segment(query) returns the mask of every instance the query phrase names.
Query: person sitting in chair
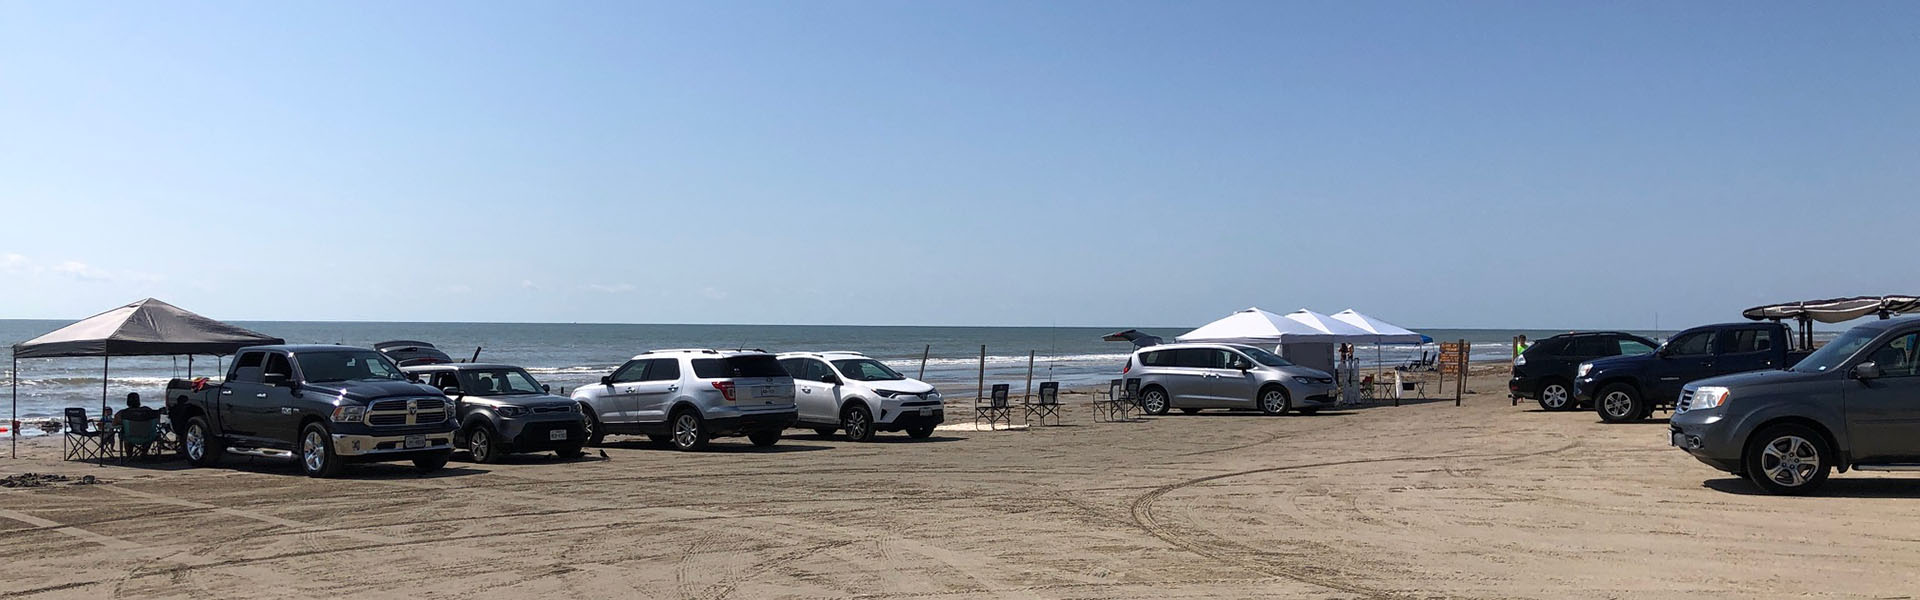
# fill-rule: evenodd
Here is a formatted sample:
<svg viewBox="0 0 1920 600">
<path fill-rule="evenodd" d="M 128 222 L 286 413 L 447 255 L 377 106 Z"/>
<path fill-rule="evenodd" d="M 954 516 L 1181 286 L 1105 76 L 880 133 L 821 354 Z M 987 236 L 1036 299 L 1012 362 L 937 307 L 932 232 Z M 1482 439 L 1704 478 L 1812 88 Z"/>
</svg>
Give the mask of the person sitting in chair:
<svg viewBox="0 0 1920 600">
<path fill-rule="evenodd" d="M 112 419 L 113 431 L 117 433 L 125 431 L 129 421 L 150 422 L 156 422 L 159 417 L 159 412 L 153 409 L 142 406 L 138 393 L 128 393 L 126 401 L 126 409 L 113 414 Z"/>
</svg>

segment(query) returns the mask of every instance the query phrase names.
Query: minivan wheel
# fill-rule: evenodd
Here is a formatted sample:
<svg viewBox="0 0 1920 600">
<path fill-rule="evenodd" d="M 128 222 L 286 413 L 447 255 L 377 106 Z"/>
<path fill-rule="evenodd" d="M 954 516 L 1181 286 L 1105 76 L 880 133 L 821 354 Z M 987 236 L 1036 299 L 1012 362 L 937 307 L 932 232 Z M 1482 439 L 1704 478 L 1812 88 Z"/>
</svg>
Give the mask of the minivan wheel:
<svg viewBox="0 0 1920 600">
<path fill-rule="evenodd" d="M 1570 409 L 1572 405 L 1570 392 L 1566 386 L 1558 382 L 1549 382 L 1538 392 L 1538 403 L 1543 410 L 1550 411 L 1562 411 Z"/>
<path fill-rule="evenodd" d="M 672 421 L 672 444 L 680 451 L 692 451 L 704 448 L 709 440 L 709 435 L 700 416 L 691 410 L 683 410 L 676 413 Z"/>
<path fill-rule="evenodd" d="M 1290 401 L 1284 388 L 1277 386 L 1272 386 L 1262 390 L 1259 399 L 1259 407 L 1262 412 L 1269 415 L 1278 415 L 1285 414 L 1290 406 Z"/>
<path fill-rule="evenodd" d="M 1768 493 L 1779 495 L 1797 495 L 1809 493 L 1821 486 L 1829 477 L 1832 461 L 1825 437 L 1813 429 L 1801 425 L 1783 424 L 1764 429 L 1753 437 L 1744 458 L 1749 479 Z"/>
<path fill-rule="evenodd" d="M 1611 423 L 1622 423 L 1641 419 L 1648 412 L 1638 392 L 1628 385 L 1616 383 L 1602 388 L 1595 402 L 1596 410 L 1604 422 Z"/>
<path fill-rule="evenodd" d="M 845 410 L 842 419 L 842 428 L 847 439 L 851 441 L 862 442 L 871 441 L 875 435 L 875 428 L 869 411 L 863 406 L 855 404 Z"/>
<path fill-rule="evenodd" d="M 1165 415 L 1170 407 L 1166 393 L 1161 387 L 1149 387 L 1141 392 L 1140 407 L 1146 414 L 1155 415 Z"/>
</svg>

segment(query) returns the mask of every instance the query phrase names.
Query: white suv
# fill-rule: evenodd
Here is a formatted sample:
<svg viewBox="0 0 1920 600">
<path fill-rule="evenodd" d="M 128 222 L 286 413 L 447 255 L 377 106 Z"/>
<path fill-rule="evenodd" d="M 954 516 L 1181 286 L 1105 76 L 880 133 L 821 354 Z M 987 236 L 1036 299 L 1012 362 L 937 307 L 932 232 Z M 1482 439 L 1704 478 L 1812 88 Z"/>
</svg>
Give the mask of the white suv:
<svg viewBox="0 0 1920 600">
<path fill-rule="evenodd" d="M 580 386 L 571 396 L 580 403 L 587 420 L 586 442 L 597 445 L 607 434 L 645 435 L 657 443 L 671 443 L 680 450 L 699 450 L 713 437 L 745 435 L 758 447 L 774 446 L 796 417 L 794 381 L 771 354 L 761 351 L 719 351 L 708 349 L 654 350 L 637 355 L 594 385 Z"/>
<path fill-rule="evenodd" d="M 904 376 L 876 360 L 855 352 L 797 352 L 779 354 L 779 362 L 794 379 L 798 417 L 797 427 L 809 427 L 824 437 L 840 429 L 851 440 L 864 442 L 872 439 L 877 431 L 905 431 L 914 439 L 927 438 L 944 418 L 944 401 L 932 385 Z"/>
</svg>

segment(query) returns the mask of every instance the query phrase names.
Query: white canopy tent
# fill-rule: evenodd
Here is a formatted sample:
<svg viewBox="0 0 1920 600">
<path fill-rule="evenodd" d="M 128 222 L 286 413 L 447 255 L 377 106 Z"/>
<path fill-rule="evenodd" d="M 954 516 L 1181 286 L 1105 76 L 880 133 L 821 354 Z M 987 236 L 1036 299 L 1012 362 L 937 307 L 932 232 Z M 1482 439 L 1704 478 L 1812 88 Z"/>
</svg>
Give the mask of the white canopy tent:
<svg viewBox="0 0 1920 600">
<path fill-rule="evenodd" d="M 1332 318 L 1367 332 L 1373 336 L 1368 340 L 1378 344 L 1417 344 L 1425 342 L 1425 336 L 1416 332 L 1356 311 L 1350 308 L 1333 315 Z"/>
<path fill-rule="evenodd" d="M 1256 307 L 1249 307 L 1177 337 L 1181 342 L 1202 341 L 1236 343 L 1261 346 L 1277 346 L 1281 354 L 1293 362 L 1333 373 L 1336 344 L 1370 341 L 1375 338 L 1375 334 L 1323 314 L 1304 308 L 1282 316 Z"/>
</svg>

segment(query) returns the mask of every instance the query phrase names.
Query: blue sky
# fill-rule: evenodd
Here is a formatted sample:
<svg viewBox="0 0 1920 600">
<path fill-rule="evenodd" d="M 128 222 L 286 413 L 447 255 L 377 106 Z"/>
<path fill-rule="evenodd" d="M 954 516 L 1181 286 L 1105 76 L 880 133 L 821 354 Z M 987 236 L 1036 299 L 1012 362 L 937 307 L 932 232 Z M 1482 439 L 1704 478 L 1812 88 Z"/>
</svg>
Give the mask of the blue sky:
<svg viewBox="0 0 1920 600">
<path fill-rule="evenodd" d="M 1750 304 L 1841 295 L 1920 292 L 1912 241 L 1920 204 L 1920 3 L 1178 2 L 929 2 L 0 4 L 0 317 L 75 318 L 148 295 L 226 319 L 1166 326 L 1197 324 L 1253 304 L 1273 310 L 1356 308 L 1405 325 L 1433 327 L 1652 327 L 1730 320 Z"/>
</svg>

